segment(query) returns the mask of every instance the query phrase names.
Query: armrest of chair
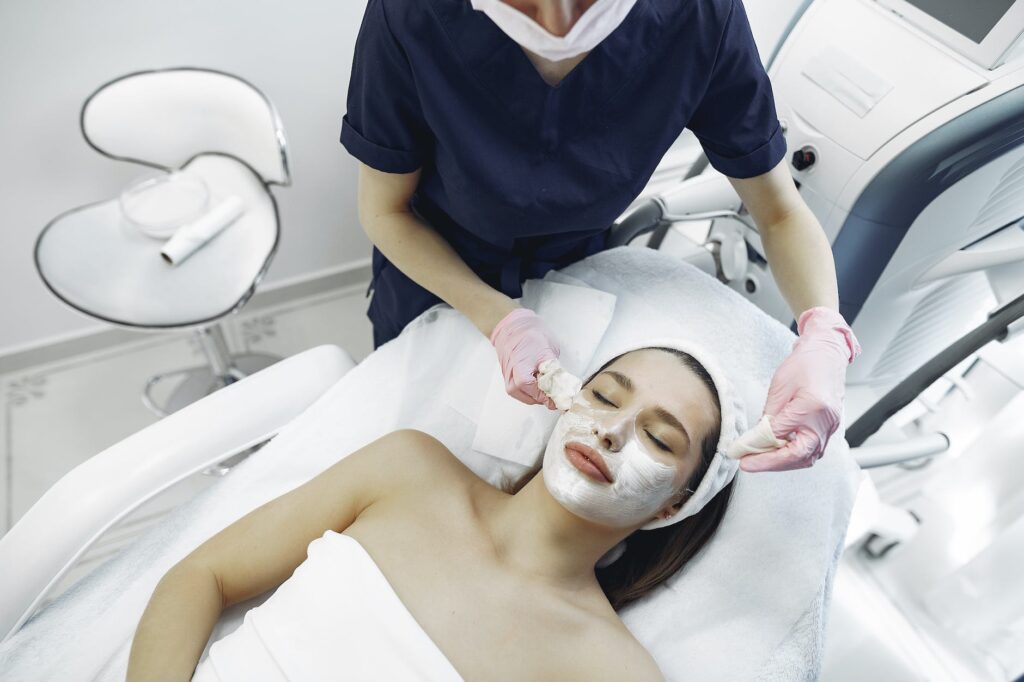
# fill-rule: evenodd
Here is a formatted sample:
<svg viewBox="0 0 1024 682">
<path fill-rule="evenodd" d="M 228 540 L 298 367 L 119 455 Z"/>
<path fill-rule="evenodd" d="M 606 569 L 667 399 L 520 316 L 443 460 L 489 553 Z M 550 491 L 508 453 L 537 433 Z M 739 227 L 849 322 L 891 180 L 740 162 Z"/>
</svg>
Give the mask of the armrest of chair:
<svg viewBox="0 0 1024 682">
<path fill-rule="evenodd" d="M 0 593 L 0 632 L 5 640 L 19 628 L 72 565 L 106 530 L 147 500 L 185 478 L 268 439 L 320 397 L 356 364 L 347 353 L 337 346 L 322 345 L 292 356 L 222 389 L 166 417 L 83 462 L 56 482 L 0 540 L 0 573 L 3 577 Z"/>
</svg>

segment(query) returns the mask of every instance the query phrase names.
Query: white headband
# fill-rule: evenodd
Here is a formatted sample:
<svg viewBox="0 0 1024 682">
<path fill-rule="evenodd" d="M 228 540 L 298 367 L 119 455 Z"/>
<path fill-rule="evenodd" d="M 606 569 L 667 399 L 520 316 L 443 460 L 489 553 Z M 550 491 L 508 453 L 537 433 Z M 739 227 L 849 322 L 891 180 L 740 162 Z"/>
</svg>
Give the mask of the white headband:
<svg viewBox="0 0 1024 682">
<path fill-rule="evenodd" d="M 592 364 L 593 372 L 612 359 L 629 352 L 643 349 L 661 347 L 679 350 L 690 355 L 703 366 L 713 380 L 721 407 L 721 432 L 712 461 L 696 490 L 677 512 L 668 518 L 652 521 L 643 526 L 641 530 L 650 530 L 673 524 L 697 513 L 734 478 L 738 467 L 738 461 L 730 458 L 726 454 L 731 443 L 747 430 L 746 415 L 742 399 L 712 353 L 689 341 L 675 337 L 659 337 L 645 340 L 641 343 L 630 344 L 608 353 L 598 362 Z"/>
</svg>

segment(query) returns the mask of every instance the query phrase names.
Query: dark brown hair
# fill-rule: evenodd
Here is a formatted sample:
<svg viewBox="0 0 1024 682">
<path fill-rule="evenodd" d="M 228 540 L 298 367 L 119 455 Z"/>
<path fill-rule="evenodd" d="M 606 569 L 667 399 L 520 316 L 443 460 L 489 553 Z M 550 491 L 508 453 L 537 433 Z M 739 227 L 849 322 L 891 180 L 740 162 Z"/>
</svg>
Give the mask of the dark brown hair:
<svg viewBox="0 0 1024 682">
<path fill-rule="evenodd" d="M 605 567 L 595 569 L 597 579 L 613 608 L 618 610 L 643 596 L 675 574 L 704 547 L 716 531 L 725 513 L 733 486 L 732 481 L 696 514 L 676 523 L 662 528 L 635 532 L 626 539 L 626 550 L 616 561 Z M 706 433 L 701 443 L 701 459 L 685 487 L 695 491 L 709 468 L 715 454 L 720 434 L 720 426 Z M 672 354 L 699 377 L 711 392 L 719 415 L 721 410 L 718 394 L 712 378 L 701 364 L 690 355 L 677 349 L 661 347 L 651 347 Z M 503 486 L 506 492 L 514 495 L 541 470 L 539 465 L 513 484 Z M 585 380 L 585 386 L 624 353 L 608 361 Z"/>
</svg>

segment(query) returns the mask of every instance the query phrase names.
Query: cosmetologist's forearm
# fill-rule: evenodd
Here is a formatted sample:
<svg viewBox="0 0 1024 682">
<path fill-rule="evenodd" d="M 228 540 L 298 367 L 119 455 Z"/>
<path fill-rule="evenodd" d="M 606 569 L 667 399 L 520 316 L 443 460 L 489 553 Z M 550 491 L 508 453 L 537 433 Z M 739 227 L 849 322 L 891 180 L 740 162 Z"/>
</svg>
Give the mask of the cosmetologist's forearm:
<svg viewBox="0 0 1024 682">
<path fill-rule="evenodd" d="M 376 216 L 371 225 L 364 225 L 367 234 L 380 251 L 408 277 L 465 315 L 487 337 L 500 320 L 519 305 L 514 300 L 485 283 L 463 260 L 444 238 L 410 211 L 398 211 Z"/>
</svg>

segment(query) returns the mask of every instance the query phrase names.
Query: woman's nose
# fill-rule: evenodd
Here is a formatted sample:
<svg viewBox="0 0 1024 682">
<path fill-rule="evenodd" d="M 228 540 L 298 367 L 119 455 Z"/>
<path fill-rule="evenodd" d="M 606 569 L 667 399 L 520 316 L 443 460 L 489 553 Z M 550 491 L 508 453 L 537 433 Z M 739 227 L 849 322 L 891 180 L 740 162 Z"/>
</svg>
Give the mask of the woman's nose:
<svg viewBox="0 0 1024 682">
<path fill-rule="evenodd" d="M 610 415 L 595 423 L 594 430 L 603 447 L 610 451 L 617 451 L 623 447 L 628 437 L 629 429 L 632 422 L 632 417 L 623 414 Z"/>
</svg>

